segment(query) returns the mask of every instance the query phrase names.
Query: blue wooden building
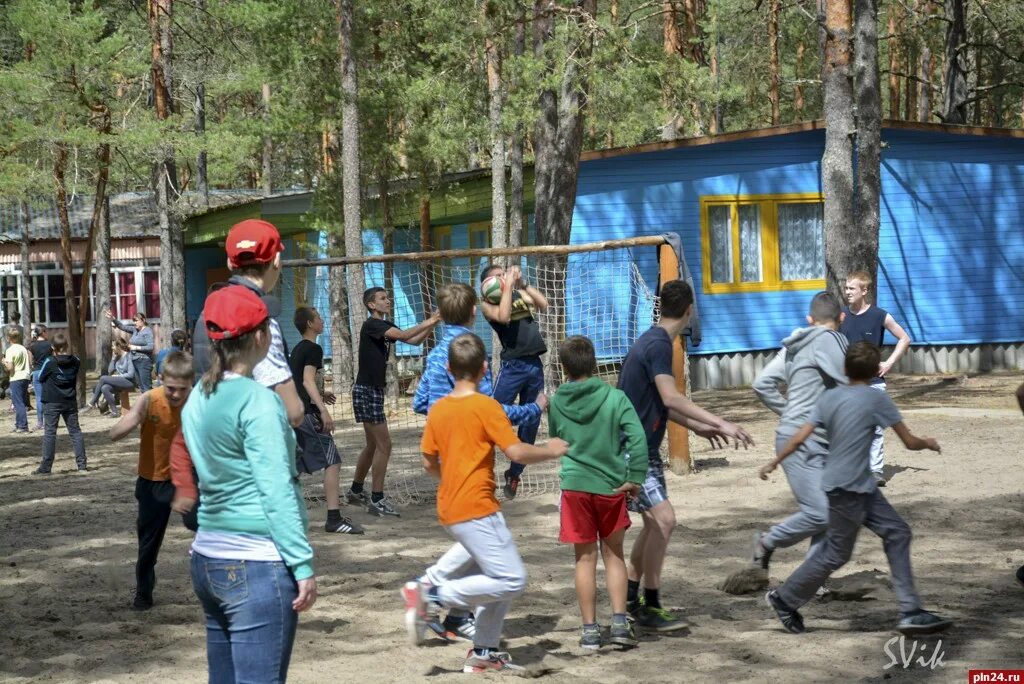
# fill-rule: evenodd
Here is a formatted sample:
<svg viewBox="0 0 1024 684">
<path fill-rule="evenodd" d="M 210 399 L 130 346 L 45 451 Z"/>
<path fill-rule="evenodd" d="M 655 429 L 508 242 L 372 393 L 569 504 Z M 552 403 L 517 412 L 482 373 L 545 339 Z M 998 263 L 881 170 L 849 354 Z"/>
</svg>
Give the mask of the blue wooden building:
<svg viewBox="0 0 1024 684">
<path fill-rule="evenodd" d="M 572 244 L 673 232 L 679 233 L 695 281 L 704 331 L 702 345 L 690 349 L 692 378 L 696 387 L 747 384 L 792 328 L 802 324 L 811 295 L 824 287 L 821 163 L 825 135 L 821 122 L 805 123 L 583 154 L 571 238 Z M 898 369 L 904 372 L 938 372 L 1024 367 L 1024 318 L 1016 309 L 1024 297 L 1024 131 L 887 121 L 883 130 L 881 220 L 877 304 L 890 311 L 909 333 L 914 345 Z M 489 186 L 489 178 L 479 175 L 462 180 L 467 202 L 432 218 L 435 249 L 489 247 L 489 194 L 478 191 Z M 640 271 L 653 289 L 658 274 L 653 250 L 641 253 Z M 363 236 L 371 254 L 381 249 L 371 226 Z M 396 240 L 396 250 L 414 250 L 418 244 L 412 239 Z M 533 243 L 532 225 L 526 239 Z"/>
</svg>

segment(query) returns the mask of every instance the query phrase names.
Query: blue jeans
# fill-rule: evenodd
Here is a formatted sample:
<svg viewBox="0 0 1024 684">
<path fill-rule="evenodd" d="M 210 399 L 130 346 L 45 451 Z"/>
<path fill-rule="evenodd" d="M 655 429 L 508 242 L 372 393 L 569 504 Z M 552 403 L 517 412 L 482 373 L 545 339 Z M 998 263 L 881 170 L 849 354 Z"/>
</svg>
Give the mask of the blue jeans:
<svg viewBox="0 0 1024 684">
<path fill-rule="evenodd" d="M 147 355 L 137 354 L 133 356 L 133 364 L 136 376 L 135 378 L 140 392 L 144 393 L 152 389 L 152 378 L 153 360 Z"/>
<path fill-rule="evenodd" d="M 37 416 L 37 428 L 42 427 L 43 425 L 43 413 L 42 390 L 42 385 L 39 379 L 40 375 L 40 371 L 34 371 L 31 377 L 35 395 L 35 404 Z"/>
<path fill-rule="evenodd" d="M 203 607 L 206 618 L 209 684 L 262 683 L 285 683 L 297 624 L 297 614 L 292 608 L 292 602 L 298 595 L 297 584 L 283 562 L 268 562 L 214 559 L 192 552 L 191 571 L 193 588 Z"/>
<path fill-rule="evenodd" d="M 493 392 L 493 398 L 501 404 L 510 405 L 517 403 L 524 405 L 534 402 L 544 388 L 544 375 L 542 361 L 538 358 L 528 360 L 518 359 L 502 360 L 500 370 Z M 538 420 L 522 424 L 518 430 L 519 439 L 523 442 L 531 444 L 535 442 L 540 423 Z M 525 468 L 524 464 L 512 463 L 509 470 L 512 477 L 519 477 Z"/>
<path fill-rule="evenodd" d="M 10 389 L 15 416 L 15 428 L 21 430 L 28 430 L 27 412 L 29 379 L 10 381 Z"/>
</svg>

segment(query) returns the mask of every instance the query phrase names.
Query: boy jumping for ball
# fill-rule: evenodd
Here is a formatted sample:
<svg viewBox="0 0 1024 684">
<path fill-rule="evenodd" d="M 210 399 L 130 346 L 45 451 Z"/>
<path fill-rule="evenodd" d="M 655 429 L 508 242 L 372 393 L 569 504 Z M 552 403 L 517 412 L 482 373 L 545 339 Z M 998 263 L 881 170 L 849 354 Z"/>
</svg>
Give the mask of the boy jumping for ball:
<svg viewBox="0 0 1024 684">
<path fill-rule="evenodd" d="M 547 309 L 547 300 L 539 290 L 525 280 L 518 265 L 505 269 L 492 263 L 480 272 L 481 284 L 493 275 L 502 279 L 501 297 L 497 305 L 481 299 L 482 312 L 501 342 L 501 364 L 494 390 L 494 399 L 505 405 L 514 404 L 518 400 L 521 405 L 533 403 L 544 388 L 544 374 L 541 356 L 547 352 L 534 311 L 541 313 Z M 509 500 L 516 496 L 525 464 L 511 463 L 504 475 L 503 492 Z M 518 434 L 523 443 L 534 443 L 540 425 L 538 421 L 523 422 L 519 427 Z"/>
<path fill-rule="evenodd" d="M 478 336 L 464 333 L 450 342 L 449 367 L 455 379 L 453 391 L 430 409 L 421 445 L 424 469 L 439 481 L 437 500 L 438 519 L 456 542 L 445 556 L 460 556 L 459 570 L 437 585 L 413 580 L 402 588 L 409 639 L 414 645 L 422 642 L 428 622 L 436 622 L 442 606 L 476 611 L 476 632 L 462 671 L 472 673 L 513 668 L 508 653 L 499 651 L 503 622 L 512 602 L 526 587 L 527 573 L 494 494 L 494 448 L 497 444 L 514 463 L 535 463 L 565 455 L 569 445 L 556 437 L 543 447 L 521 443 L 497 401 L 476 391 L 486 371 L 486 349 Z"/>
<path fill-rule="evenodd" d="M 171 505 L 175 490 L 171 481 L 170 452 L 173 439 L 181 430 L 181 409 L 191 392 L 193 376 L 193 361 L 189 354 L 178 351 L 167 355 L 161 366 L 160 386 L 143 394 L 109 431 L 110 441 L 119 441 L 141 425 L 141 431 L 135 497 L 138 502 L 137 533 L 139 546 L 136 567 L 136 590 L 132 607 L 137 610 L 149 610 L 153 605 L 153 592 L 156 582 L 155 567 L 171 512 Z"/>
<path fill-rule="evenodd" d="M 629 561 L 628 604 L 640 627 L 654 631 L 665 632 L 685 628 L 686 624 L 662 608 L 659 595 L 662 569 L 672 531 L 676 523 L 675 512 L 668 498 L 660 449 L 669 419 L 709 439 L 733 439 L 736 445 L 752 445 L 753 441 L 743 429 L 701 408 L 678 391 L 672 369 L 673 341 L 688 325 L 693 311 L 694 293 L 686 281 L 676 280 L 665 284 L 660 291 L 661 316 L 659 322 L 638 338 L 629 351 L 622 365 L 618 385 L 631 401 L 639 416 L 646 435 L 649 465 L 645 480 L 630 509 L 642 514 L 643 528 L 634 543 Z M 639 592 L 641 585 L 645 588 L 642 598 Z"/>
<path fill-rule="evenodd" d="M 900 605 L 900 615 L 896 630 L 909 637 L 946 630 L 953 622 L 924 610 L 914 586 L 910 557 L 911 529 L 880 492 L 870 467 L 871 446 L 877 427 L 892 427 L 907 449 L 941 451 L 936 439 L 914 436 L 903 422 L 900 413 L 887 394 L 871 390 L 869 383 L 878 375 L 880 354 L 876 345 L 857 341 L 846 352 L 845 368 L 851 384 L 837 386 L 822 393 L 807 421 L 779 451 L 775 459 L 760 469 L 759 475 L 763 480 L 820 427 L 828 433 L 829 447 L 822 476 L 822 484 L 829 501 L 828 527 L 824 541 L 780 587 L 767 593 L 765 598 L 789 633 L 803 633 L 805 629 L 799 608 L 810 600 L 825 580 L 849 560 L 862 525 L 882 538 L 891 573 L 893 587 Z"/>
<path fill-rule="evenodd" d="M 364 322 L 360 330 L 358 351 L 359 368 L 352 395 L 355 421 L 363 424 L 366 445 L 358 457 L 351 487 L 347 494 L 348 502 L 366 506 L 368 512 L 380 516 L 400 516 L 392 501 L 384 496 L 384 481 L 392 447 L 391 438 L 384 410 L 387 363 L 391 344 L 397 340 L 416 346 L 427 337 L 441 319 L 436 312 L 429 318 L 407 330 L 400 329 L 388 317 L 392 304 L 390 297 L 383 287 L 370 287 L 363 294 L 363 301 L 370 315 Z M 364 480 L 372 468 L 371 492 L 369 498 L 364 490 Z"/>
<path fill-rule="evenodd" d="M 575 586 L 583 622 L 580 643 L 587 650 L 601 647 L 601 631 L 596 618 L 596 569 L 599 543 L 605 567 L 607 586 L 613 612 L 610 634 L 611 643 L 632 648 L 638 644 L 633 627 L 627 618 L 627 572 L 623 554 L 624 534 L 630 523 L 627 507 L 627 496 L 635 496 L 645 478 L 648 466 L 646 436 L 636 412 L 626 395 L 593 375 L 597 364 L 593 343 L 585 336 L 571 336 L 559 346 L 559 359 L 569 381 L 561 385 L 551 399 L 548 422 L 550 436 L 564 439 L 573 445 L 561 459 L 560 542 L 574 544 L 575 560 Z"/>
</svg>

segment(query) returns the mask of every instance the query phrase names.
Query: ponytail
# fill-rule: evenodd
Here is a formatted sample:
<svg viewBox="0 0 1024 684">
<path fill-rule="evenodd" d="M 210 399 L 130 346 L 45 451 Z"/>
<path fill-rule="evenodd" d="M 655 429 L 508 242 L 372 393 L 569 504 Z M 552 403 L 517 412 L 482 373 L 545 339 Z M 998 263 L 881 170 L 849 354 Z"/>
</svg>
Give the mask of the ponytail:
<svg viewBox="0 0 1024 684">
<path fill-rule="evenodd" d="M 202 390 L 207 397 L 215 391 L 224 373 L 230 370 L 235 363 L 242 357 L 250 353 L 255 343 L 255 333 L 260 330 L 269 335 L 269 318 L 256 328 L 235 338 L 227 338 L 218 340 L 210 339 L 210 367 L 201 377 Z"/>
<path fill-rule="evenodd" d="M 210 367 L 203 375 L 201 380 L 203 392 L 208 396 L 214 392 L 225 370 L 229 367 L 220 341 L 214 340 L 210 340 Z"/>
</svg>

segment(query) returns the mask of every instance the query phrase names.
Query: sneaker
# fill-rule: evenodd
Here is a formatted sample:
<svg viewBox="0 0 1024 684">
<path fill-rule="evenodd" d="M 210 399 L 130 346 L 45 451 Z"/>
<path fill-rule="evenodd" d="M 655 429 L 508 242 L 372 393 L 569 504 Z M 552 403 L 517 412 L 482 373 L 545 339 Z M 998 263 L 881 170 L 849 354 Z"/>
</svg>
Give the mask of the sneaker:
<svg viewBox="0 0 1024 684">
<path fill-rule="evenodd" d="M 150 597 L 146 597 L 137 593 L 134 597 L 132 605 L 132 609 L 138 611 L 147 611 L 153 607 L 153 599 Z"/>
<path fill-rule="evenodd" d="M 683 620 L 676 618 L 667 610 L 663 608 L 644 605 L 637 611 L 636 618 L 636 623 L 645 630 L 660 632 L 670 632 L 680 630 L 688 627 L 688 624 Z"/>
<path fill-rule="evenodd" d="M 504 479 L 503 492 L 506 498 L 510 500 L 514 499 L 516 497 L 521 480 L 521 478 L 512 474 L 511 470 L 506 470 L 504 473 Z"/>
<path fill-rule="evenodd" d="M 805 632 L 803 619 L 799 612 L 788 607 L 778 596 L 776 590 L 771 590 L 766 593 L 765 598 L 769 606 L 774 610 L 786 631 L 795 634 L 800 634 Z"/>
<path fill-rule="evenodd" d="M 478 655 L 471 649 L 467 655 L 463 668 L 463 673 L 482 673 L 490 671 L 499 671 L 503 670 L 524 671 L 526 668 L 512 664 L 510 654 L 506 652 L 491 651 L 484 655 Z"/>
<path fill-rule="evenodd" d="M 815 593 L 815 597 L 819 599 L 831 599 L 831 595 L 832 593 L 830 589 L 823 585 L 817 589 Z"/>
<path fill-rule="evenodd" d="M 953 621 L 923 610 L 914 613 L 902 615 L 896 628 L 897 631 L 906 636 L 914 636 L 931 634 L 944 631 L 952 625 Z"/>
<path fill-rule="evenodd" d="M 370 502 L 370 496 L 365 490 L 357 493 L 350 488 L 346 493 L 346 501 L 350 504 L 364 506 L 368 506 Z"/>
<path fill-rule="evenodd" d="M 762 542 L 765 534 L 757 530 L 754 535 L 753 541 L 752 562 L 766 571 L 769 569 L 769 565 L 774 549 L 769 549 L 764 546 Z"/>
<path fill-rule="evenodd" d="M 338 521 L 333 522 L 327 521 L 325 525 L 325 531 L 331 533 L 353 534 L 358 535 L 364 534 L 364 529 L 359 525 L 353 521 L 345 517 L 341 517 Z"/>
<path fill-rule="evenodd" d="M 617 623 L 613 622 L 610 629 L 610 643 L 629 648 L 633 648 L 639 645 L 635 633 L 635 629 L 631 621 L 627 619 L 624 623 Z"/>
<path fill-rule="evenodd" d="M 36 469 L 30 474 L 37 475 L 50 475 L 52 471 L 48 470 L 43 470 L 41 467 Z"/>
<path fill-rule="evenodd" d="M 447 615 L 441 624 L 445 633 L 443 636 L 449 640 L 462 640 L 472 642 L 476 634 L 475 621 L 473 615 L 461 616 L 457 616 Z"/>
<path fill-rule="evenodd" d="M 371 500 L 367 506 L 367 511 L 370 513 L 381 517 L 388 516 L 400 517 L 400 514 L 394 506 L 394 505 L 388 497 L 384 496 L 383 498 L 375 502 Z"/>
<path fill-rule="evenodd" d="M 1021 565 L 1016 572 L 1016 578 L 1019 583 L 1024 587 L 1024 565 Z"/>
<path fill-rule="evenodd" d="M 876 486 L 881 487 L 885 487 L 887 483 L 887 480 L 881 472 L 874 472 L 873 475 L 875 480 Z"/>
<path fill-rule="evenodd" d="M 581 635 L 579 643 L 581 648 L 591 650 L 599 650 L 602 644 L 601 631 L 599 626 L 590 626 L 584 625 L 581 629 Z"/>
<path fill-rule="evenodd" d="M 421 644 L 424 640 L 429 621 L 437 622 L 436 606 L 425 599 L 426 586 L 417 581 L 409 581 L 402 588 L 400 592 L 405 604 L 405 610 L 404 619 L 410 643 L 415 646 Z"/>
</svg>

